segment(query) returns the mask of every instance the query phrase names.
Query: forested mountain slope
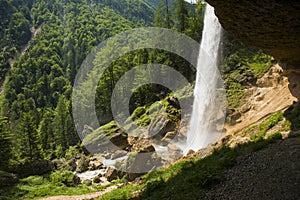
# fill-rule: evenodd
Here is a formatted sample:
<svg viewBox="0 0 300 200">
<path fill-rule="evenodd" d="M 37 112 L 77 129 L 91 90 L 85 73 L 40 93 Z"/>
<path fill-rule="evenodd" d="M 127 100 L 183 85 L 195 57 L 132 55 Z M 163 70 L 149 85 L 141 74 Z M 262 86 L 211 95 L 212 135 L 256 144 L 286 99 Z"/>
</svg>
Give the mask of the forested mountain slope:
<svg viewBox="0 0 300 200">
<path fill-rule="evenodd" d="M 9 129 L 18 144 L 23 139 L 22 145 L 14 150 L 17 156 L 25 161 L 42 158 L 44 154 L 51 157 L 47 152 L 57 149 L 62 153 L 71 145 L 76 145 L 79 141 L 75 132 L 71 112 L 70 98 L 72 90 L 72 86 L 76 73 L 82 62 L 91 49 L 105 39 L 116 34 L 142 25 L 146 26 L 152 23 L 155 10 L 143 1 L 87 1 L 83 0 L 75 1 L 48 1 L 44 0 L 30 1 L 11 1 L 1 0 L 1 39 L 0 44 L 1 50 L 1 83 L 7 73 L 6 80 L 3 87 L 1 112 L 3 116 L 8 117 L 10 122 Z M 30 31 L 40 28 L 23 55 L 22 51 L 33 35 Z M 27 147 L 33 150 L 28 155 Z"/>
<path fill-rule="evenodd" d="M 21 163 L 29 163 L 36 160 L 59 158 L 64 156 L 66 151 L 69 147 L 80 143 L 74 124 L 71 111 L 71 101 L 72 89 L 75 77 L 83 61 L 91 50 L 106 39 L 117 34 L 134 28 L 154 25 L 165 28 L 169 27 L 189 35 L 195 39 L 199 40 L 201 35 L 203 14 L 187 4 L 179 4 L 176 12 L 165 12 L 172 7 L 165 5 L 164 1 L 157 1 L 161 9 L 157 10 L 147 2 L 140 0 L 68 0 L 64 1 L 52 0 L 48 1 L 44 0 L 27 1 L 9 0 L 0 0 L 0 6 L 1 12 L 0 51 L 1 105 L 1 124 L 3 128 L 3 137 L 1 141 L 5 144 L 5 149 L 9 154 L 1 153 L 1 169 L 13 169 Z M 96 110 L 101 125 L 110 122 L 112 118 L 110 103 L 112 92 L 115 84 L 124 73 L 135 66 L 146 63 L 159 63 L 169 65 L 180 71 L 191 83 L 195 77 L 195 73 L 187 62 L 178 56 L 160 50 L 142 49 L 131 52 L 117 59 L 104 74 L 98 85 L 96 97 Z M 168 95 L 169 90 L 158 85 L 144 85 L 135 92 L 131 105 L 130 112 L 139 106 L 150 104 Z M 164 95 L 158 96 L 161 90 L 165 91 Z M 148 94 L 145 99 L 142 90 Z M 153 18 L 162 19 L 161 23 Z"/>
</svg>

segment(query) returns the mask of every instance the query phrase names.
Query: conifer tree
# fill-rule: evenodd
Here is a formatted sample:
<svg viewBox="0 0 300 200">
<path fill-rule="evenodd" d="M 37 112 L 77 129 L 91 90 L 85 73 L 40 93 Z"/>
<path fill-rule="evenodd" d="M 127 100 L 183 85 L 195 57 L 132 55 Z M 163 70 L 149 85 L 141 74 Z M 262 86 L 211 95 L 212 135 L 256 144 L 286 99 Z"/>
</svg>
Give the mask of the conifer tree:
<svg viewBox="0 0 300 200">
<path fill-rule="evenodd" d="M 42 158 L 41 145 L 39 136 L 37 130 L 36 126 L 36 122 L 31 114 L 32 113 L 24 113 L 22 117 L 18 136 L 19 136 L 18 140 L 19 146 L 19 155 L 21 160 L 27 162 L 27 161 L 31 161 L 38 160 Z"/>
<path fill-rule="evenodd" d="M 187 19 L 188 11 L 186 7 L 186 2 L 183 0 L 176 0 L 174 6 L 175 4 L 175 13 L 176 27 L 179 32 L 184 32 L 185 28 L 186 30 L 187 23 Z"/>
<path fill-rule="evenodd" d="M 66 150 L 67 150 L 69 146 L 75 145 L 77 144 L 79 140 L 77 134 L 76 134 L 74 125 L 70 110 L 70 103 L 62 94 L 59 98 L 57 106 L 54 113 L 53 126 L 54 139 L 56 147 L 59 151 L 58 154 L 63 155 Z"/>
<path fill-rule="evenodd" d="M 158 27 L 162 27 L 169 28 L 169 30 L 172 26 L 171 19 L 171 15 L 169 9 L 169 5 L 168 0 L 160 0 L 158 5 L 157 10 L 155 14 L 154 25 Z"/>
<path fill-rule="evenodd" d="M 54 142 L 54 132 L 52 124 L 53 122 L 54 114 L 52 110 L 50 109 L 46 109 L 44 112 L 42 121 L 40 122 L 38 130 L 41 140 L 43 151 L 44 149 L 45 153 L 51 153 L 53 149 L 54 151 L 55 146 Z"/>
<path fill-rule="evenodd" d="M 0 149 L 1 147 L 0 156 L 0 170 L 4 170 L 7 169 L 9 161 L 12 155 L 12 136 L 10 132 L 8 131 L 7 126 L 7 122 L 8 122 L 6 118 L 1 118 L 0 121 Z"/>
</svg>

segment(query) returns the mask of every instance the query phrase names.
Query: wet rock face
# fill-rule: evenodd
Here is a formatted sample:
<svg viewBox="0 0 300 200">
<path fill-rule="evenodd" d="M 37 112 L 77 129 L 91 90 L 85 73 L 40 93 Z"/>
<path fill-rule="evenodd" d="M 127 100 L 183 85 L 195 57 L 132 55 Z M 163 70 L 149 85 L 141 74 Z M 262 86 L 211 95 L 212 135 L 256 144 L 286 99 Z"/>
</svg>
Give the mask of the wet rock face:
<svg viewBox="0 0 300 200">
<path fill-rule="evenodd" d="M 215 8 L 215 12 L 224 29 L 232 34 L 236 38 L 246 44 L 260 48 L 264 50 L 264 52 L 273 56 L 277 59 L 289 64 L 296 66 L 300 64 L 300 1 L 298 0 L 285 1 L 281 0 L 261 0 L 257 1 L 241 0 L 207 0 L 207 2 Z"/>
</svg>

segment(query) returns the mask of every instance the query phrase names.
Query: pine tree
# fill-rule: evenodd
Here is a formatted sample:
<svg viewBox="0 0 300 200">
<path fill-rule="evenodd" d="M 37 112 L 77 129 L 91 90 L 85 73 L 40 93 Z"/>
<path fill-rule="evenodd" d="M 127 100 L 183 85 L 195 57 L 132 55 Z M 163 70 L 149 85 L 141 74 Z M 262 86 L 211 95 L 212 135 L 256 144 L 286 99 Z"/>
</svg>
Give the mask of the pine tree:
<svg viewBox="0 0 300 200">
<path fill-rule="evenodd" d="M 47 152 L 51 153 L 52 149 L 53 151 L 55 146 L 54 141 L 54 133 L 52 124 L 53 122 L 54 114 L 52 110 L 50 109 L 46 109 L 44 112 L 43 117 L 39 125 L 38 131 L 41 139 L 42 147 L 46 154 Z"/>
<path fill-rule="evenodd" d="M 69 146 L 75 145 L 77 144 L 79 140 L 77 135 L 75 131 L 75 127 L 71 116 L 70 107 L 70 102 L 64 97 L 66 96 L 61 95 L 54 113 L 54 117 L 52 125 L 53 125 L 54 141 L 55 141 L 56 149 L 59 149 L 58 154 L 63 155 L 66 150 L 67 150 Z"/>
<path fill-rule="evenodd" d="M 10 159 L 12 155 L 11 150 L 12 152 L 12 140 L 11 133 L 8 131 L 7 126 L 7 122 L 8 122 L 6 118 L 1 118 L 0 121 L 0 145 L 1 149 L 0 154 L 0 170 L 4 170 L 8 168 L 8 164 Z"/>
<path fill-rule="evenodd" d="M 160 0 L 158 5 L 157 10 L 155 14 L 154 25 L 158 27 L 162 27 L 169 28 L 169 30 L 172 26 L 171 19 L 171 15 L 169 9 L 169 5 L 168 0 Z"/>
<path fill-rule="evenodd" d="M 21 122 L 18 137 L 19 135 L 19 155 L 21 160 L 26 162 L 27 161 L 31 161 L 38 160 L 42 158 L 41 145 L 40 139 L 37 130 L 36 126 L 36 122 L 31 114 L 32 113 L 24 113 Z"/>
<path fill-rule="evenodd" d="M 186 2 L 183 0 L 176 0 L 174 6 L 175 4 L 175 13 L 176 27 L 178 31 L 182 32 L 186 29 L 187 23 L 187 19 L 188 11 L 186 7 Z"/>
<path fill-rule="evenodd" d="M 55 114 L 53 122 L 53 126 L 54 132 L 55 143 L 57 146 L 60 145 L 64 152 L 67 148 L 68 144 L 66 133 L 66 122 L 67 112 L 66 101 L 65 97 L 61 95 L 59 98 L 57 106 L 55 110 Z"/>
</svg>

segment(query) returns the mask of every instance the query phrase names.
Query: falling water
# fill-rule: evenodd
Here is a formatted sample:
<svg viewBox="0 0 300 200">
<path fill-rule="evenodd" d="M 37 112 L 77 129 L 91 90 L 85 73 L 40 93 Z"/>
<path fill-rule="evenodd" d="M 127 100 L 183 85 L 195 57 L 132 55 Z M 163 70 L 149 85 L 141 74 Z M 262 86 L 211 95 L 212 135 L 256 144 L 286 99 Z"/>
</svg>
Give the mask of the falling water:
<svg viewBox="0 0 300 200">
<path fill-rule="evenodd" d="M 223 106 L 220 100 L 222 97 L 218 91 L 220 87 L 220 75 L 217 67 L 219 56 L 219 50 L 221 34 L 222 29 L 217 18 L 214 13 L 214 8 L 207 4 L 204 21 L 204 27 L 198 60 L 196 82 L 194 92 L 194 98 L 193 109 L 188 132 L 187 137 L 187 143 L 184 151 L 185 155 L 190 149 L 196 151 L 206 146 L 210 143 L 216 141 L 220 136 L 220 132 L 216 126 L 220 124 L 220 120 L 224 115 L 219 113 L 222 113 Z"/>
</svg>

